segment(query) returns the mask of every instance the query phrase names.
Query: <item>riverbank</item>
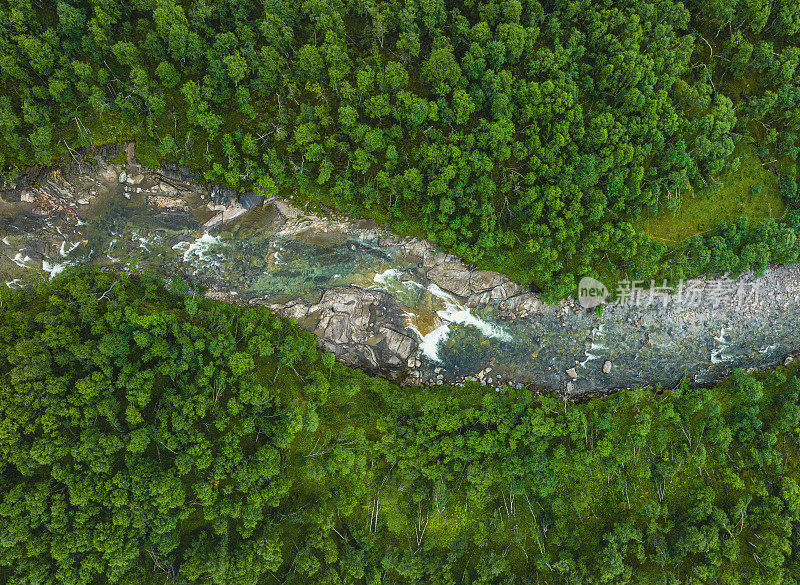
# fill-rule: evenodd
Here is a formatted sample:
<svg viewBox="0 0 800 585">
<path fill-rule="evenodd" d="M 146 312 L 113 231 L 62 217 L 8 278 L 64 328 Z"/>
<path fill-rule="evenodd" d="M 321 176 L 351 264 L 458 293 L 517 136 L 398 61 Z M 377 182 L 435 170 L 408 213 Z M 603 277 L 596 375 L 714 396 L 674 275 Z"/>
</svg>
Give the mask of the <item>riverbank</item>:
<svg viewBox="0 0 800 585">
<path fill-rule="evenodd" d="M 731 282 L 692 280 L 677 294 L 653 297 L 633 291 L 627 303 L 607 305 L 603 311 L 583 309 L 573 298 L 551 305 L 499 273 L 473 270 L 457 258 L 437 251 L 429 242 L 395 236 L 374 223 L 297 208 L 290 199 L 274 198 L 264 201 L 252 194 L 199 184 L 191 170 L 168 165 L 153 171 L 138 164 L 132 148 L 126 149 L 127 164 L 113 164 L 99 156 L 96 165 L 71 165 L 46 171 L 0 191 L 0 277 L 7 287 L 23 286 L 33 280 L 52 277 L 67 266 L 87 263 L 134 271 L 147 267 L 167 276 L 179 276 L 212 298 L 240 304 L 258 304 L 295 319 L 343 363 L 401 382 L 429 384 L 475 380 L 498 388 L 506 383 L 552 390 L 568 398 L 622 387 L 676 384 L 686 374 L 699 384 L 725 377 L 733 368 L 757 369 L 773 366 L 800 349 L 800 272 L 797 267 L 770 267 L 761 278 L 749 274 Z"/>
</svg>

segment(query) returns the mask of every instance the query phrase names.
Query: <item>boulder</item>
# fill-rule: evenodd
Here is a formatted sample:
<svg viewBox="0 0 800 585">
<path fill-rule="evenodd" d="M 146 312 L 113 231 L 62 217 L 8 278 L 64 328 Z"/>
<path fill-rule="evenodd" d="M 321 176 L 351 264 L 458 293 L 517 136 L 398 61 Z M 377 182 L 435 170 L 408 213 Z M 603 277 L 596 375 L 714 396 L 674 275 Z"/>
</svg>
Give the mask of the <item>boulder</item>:
<svg viewBox="0 0 800 585">
<path fill-rule="evenodd" d="M 248 210 L 252 209 L 256 207 L 263 202 L 263 198 L 256 195 L 252 191 L 245 193 L 239 195 L 238 204 Z"/>
<path fill-rule="evenodd" d="M 480 270 L 479 271 L 475 271 L 470 274 L 470 287 L 473 293 L 479 294 L 493 289 L 502 283 L 502 276 L 498 273 L 490 271 Z"/>
<path fill-rule="evenodd" d="M 576 379 L 578 376 L 575 367 L 564 370 L 568 377 L 572 379 Z"/>
<path fill-rule="evenodd" d="M 612 362 L 608 360 L 606 360 L 603 365 L 602 370 L 603 374 L 609 374 L 611 370 L 612 366 Z"/>
<path fill-rule="evenodd" d="M 522 289 L 520 285 L 509 280 L 505 280 L 504 282 L 492 289 L 491 296 L 493 300 L 503 301 L 519 294 Z"/>
<path fill-rule="evenodd" d="M 204 229 L 210 229 L 220 224 L 234 220 L 248 211 L 244 208 L 236 204 L 225 208 L 219 213 L 203 224 Z"/>
<path fill-rule="evenodd" d="M 470 272 L 464 268 L 446 267 L 435 266 L 427 271 L 427 278 L 446 291 L 462 297 L 467 297 L 470 293 Z"/>
<path fill-rule="evenodd" d="M 415 336 L 405 328 L 405 311 L 396 299 L 384 292 L 353 287 L 336 287 L 325 291 L 317 303 L 295 300 L 283 305 L 277 303 L 268 305 L 271 309 L 298 320 L 300 325 L 316 334 L 327 349 L 333 352 L 342 363 L 375 372 L 391 373 L 405 372 L 410 360 L 415 360 L 418 343 Z"/>
<path fill-rule="evenodd" d="M 170 196 L 178 194 L 178 189 L 170 184 L 163 182 L 158 183 L 158 189 L 162 192 Z"/>
<path fill-rule="evenodd" d="M 390 355 L 390 363 L 394 365 L 400 365 L 400 363 L 408 360 L 412 353 L 416 348 L 416 342 L 410 337 L 386 327 L 381 327 L 378 331 L 379 336 L 383 335 L 386 342 L 386 348 Z"/>
<path fill-rule="evenodd" d="M 118 175 L 116 171 L 113 167 L 109 166 L 105 166 L 100 172 L 101 175 L 104 180 L 109 183 L 113 183 L 118 181 Z"/>
<path fill-rule="evenodd" d="M 217 184 L 212 186 L 211 194 L 211 198 L 215 205 L 220 205 L 229 206 L 235 202 L 237 198 L 237 193 L 234 189 Z"/>
<path fill-rule="evenodd" d="M 284 200 L 278 198 L 274 198 L 271 202 L 282 216 L 288 219 L 295 219 L 301 214 L 300 210 L 294 207 Z"/>
</svg>

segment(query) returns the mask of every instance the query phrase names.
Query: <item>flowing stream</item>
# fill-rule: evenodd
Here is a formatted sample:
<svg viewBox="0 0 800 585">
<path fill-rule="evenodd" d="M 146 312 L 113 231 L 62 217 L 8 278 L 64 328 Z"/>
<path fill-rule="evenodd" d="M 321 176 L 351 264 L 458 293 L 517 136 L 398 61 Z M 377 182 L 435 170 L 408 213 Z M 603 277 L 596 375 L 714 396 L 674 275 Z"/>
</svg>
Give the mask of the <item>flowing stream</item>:
<svg viewBox="0 0 800 585">
<path fill-rule="evenodd" d="M 135 164 L 113 165 L 101 160 L 100 164 L 79 169 L 51 169 L 26 182 L 0 190 L 0 287 L 15 288 L 56 276 L 68 266 L 89 263 L 132 271 L 148 267 L 166 276 L 180 276 L 194 287 L 207 287 L 209 297 L 241 304 L 260 304 L 297 320 L 345 363 L 407 383 L 443 383 L 475 379 L 497 387 L 505 383 L 551 389 L 566 396 L 630 386 L 675 385 L 685 374 L 701 384 L 715 380 L 736 368 L 763 368 L 779 363 L 800 348 L 800 272 L 797 267 L 770 268 L 760 277 L 746 275 L 735 281 L 692 281 L 675 296 L 630 295 L 629 302 L 588 311 L 570 299 L 551 305 L 497 273 L 469 270 L 459 259 L 438 252 L 426 242 L 394 236 L 371 222 L 314 214 L 278 198 L 267 201 L 218 188 L 209 189 L 193 182 L 187 169 L 165 168 L 153 172 Z"/>
</svg>

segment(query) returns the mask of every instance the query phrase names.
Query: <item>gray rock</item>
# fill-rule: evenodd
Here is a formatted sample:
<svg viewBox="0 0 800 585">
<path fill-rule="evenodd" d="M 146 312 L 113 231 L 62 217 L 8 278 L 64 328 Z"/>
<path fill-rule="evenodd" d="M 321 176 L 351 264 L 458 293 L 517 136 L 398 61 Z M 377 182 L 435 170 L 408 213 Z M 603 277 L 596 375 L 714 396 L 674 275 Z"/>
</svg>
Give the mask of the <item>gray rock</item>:
<svg viewBox="0 0 800 585">
<path fill-rule="evenodd" d="M 505 280 L 503 283 L 493 288 L 491 292 L 491 296 L 493 300 L 503 301 L 519 294 L 522 290 L 520 285 L 509 280 Z"/>
<path fill-rule="evenodd" d="M 110 166 L 106 166 L 100 170 L 100 174 L 105 181 L 109 183 L 113 183 L 118 181 L 118 175 L 115 169 Z"/>
<path fill-rule="evenodd" d="M 283 216 L 288 219 L 294 219 L 298 217 L 301 213 L 301 211 L 283 200 L 275 198 L 271 202 L 279 212 Z"/>
<path fill-rule="evenodd" d="M 502 283 L 502 277 L 499 273 L 482 270 L 471 272 L 470 275 L 469 285 L 473 293 L 478 294 L 489 291 Z"/>
<path fill-rule="evenodd" d="M 214 204 L 228 206 L 232 204 L 237 198 L 237 192 L 229 187 L 225 187 L 216 183 L 212 188 L 211 193 L 211 197 L 214 203 Z"/>
<path fill-rule="evenodd" d="M 125 183 L 127 180 L 127 173 L 124 171 L 122 171 L 119 175 L 118 180 L 120 184 Z"/>
<path fill-rule="evenodd" d="M 247 209 L 236 204 L 227 207 L 202 225 L 206 229 L 210 229 L 218 225 L 234 220 L 247 212 Z"/>
<path fill-rule="evenodd" d="M 427 271 L 427 278 L 446 291 L 462 297 L 467 297 L 470 293 L 470 272 L 464 268 L 452 267 L 444 267 L 436 266 Z"/>
<path fill-rule="evenodd" d="M 579 376 L 578 375 L 575 368 L 574 367 L 566 370 L 565 371 L 565 372 L 570 378 L 575 379 Z"/>
<path fill-rule="evenodd" d="M 160 182 L 158 185 L 159 190 L 168 195 L 176 195 L 178 191 L 176 187 L 164 182 Z"/>
<path fill-rule="evenodd" d="M 602 370 L 603 374 L 609 374 L 611 370 L 612 366 L 612 362 L 608 360 L 606 360 L 603 365 Z"/>
<path fill-rule="evenodd" d="M 403 306 L 390 295 L 382 291 L 364 289 L 357 287 L 336 287 L 325 291 L 318 302 L 291 301 L 285 305 L 267 304 L 270 308 L 297 320 L 301 326 L 315 333 L 322 340 L 325 347 L 334 353 L 341 362 L 373 372 L 387 374 L 391 377 L 405 371 L 409 363 L 417 363 L 415 356 L 419 343 L 405 328 L 405 314 Z"/>
<path fill-rule="evenodd" d="M 247 210 L 253 209 L 263 202 L 263 198 L 256 195 L 251 191 L 243 194 L 240 194 L 238 200 L 238 204 Z"/>
<path fill-rule="evenodd" d="M 410 337 L 386 327 L 379 328 L 379 335 L 382 334 L 386 342 L 386 348 L 391 355 L 388 362 L 393 365 L 400 365 L 401 362 L 405 362 L 411 354 L 416 348 L 416 342 Z"/>
</svg>

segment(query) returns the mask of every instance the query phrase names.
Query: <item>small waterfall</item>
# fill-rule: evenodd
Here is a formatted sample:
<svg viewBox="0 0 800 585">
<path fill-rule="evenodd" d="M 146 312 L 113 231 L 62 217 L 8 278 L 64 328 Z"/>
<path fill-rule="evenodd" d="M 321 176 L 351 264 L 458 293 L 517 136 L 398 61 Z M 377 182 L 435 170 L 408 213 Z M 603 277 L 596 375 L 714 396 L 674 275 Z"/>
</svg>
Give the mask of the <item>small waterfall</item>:
<svg viewBox="0 0 800 585">
<path fill-rule="evenodd" d="M 413 312 L 406 312 L 406 327 L 419 338 L 419 354 L 434 362 L 441 362 L 438 352 L 439 347 L 448 337 L 451 331 L 450 325 L 473 326 L 484 336 L 510 342 L 513 338 L 500 327 L 486 321 L 475 315 L 456 298 L 443 290 L 436 283 L 431 283 L 426 287 L 413 280 L 400 280 L 405 271 L 395 268 L 389 268 L 383 272 L 375 274 L 373 280 L 379 289 L 394 293 L 398 290 L 426 289 L 433 299 L 443 304 L 443 308 L 435 310 L 436 317 L 433 330 L 424 335 L 413 321 L 416 316 Z"/>
</svg>

